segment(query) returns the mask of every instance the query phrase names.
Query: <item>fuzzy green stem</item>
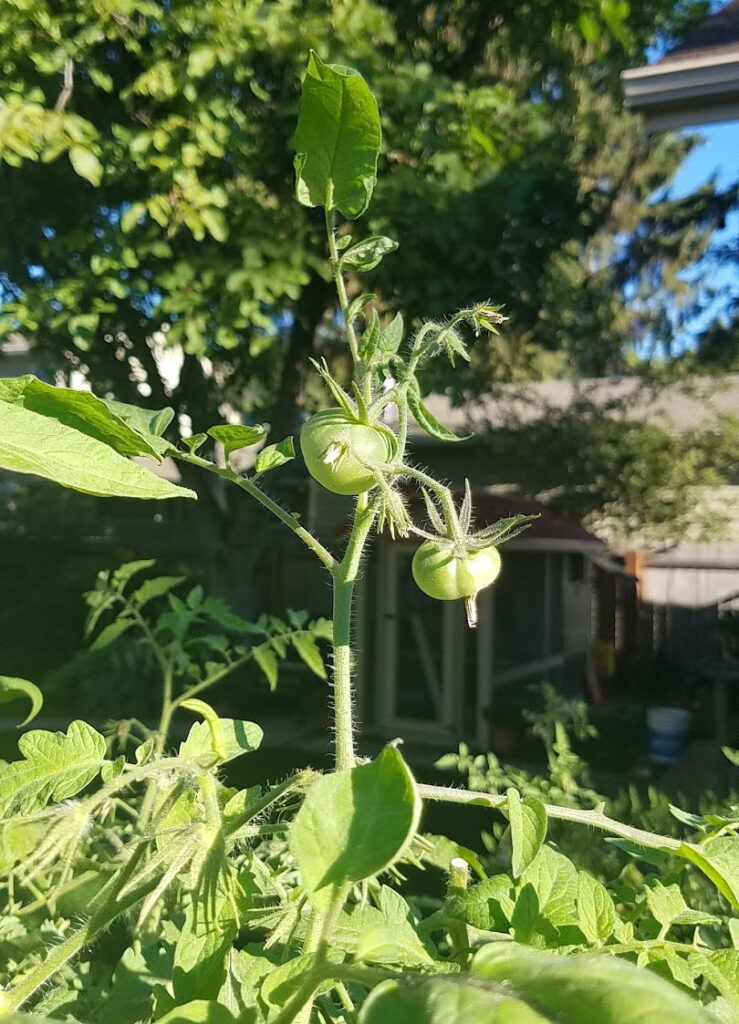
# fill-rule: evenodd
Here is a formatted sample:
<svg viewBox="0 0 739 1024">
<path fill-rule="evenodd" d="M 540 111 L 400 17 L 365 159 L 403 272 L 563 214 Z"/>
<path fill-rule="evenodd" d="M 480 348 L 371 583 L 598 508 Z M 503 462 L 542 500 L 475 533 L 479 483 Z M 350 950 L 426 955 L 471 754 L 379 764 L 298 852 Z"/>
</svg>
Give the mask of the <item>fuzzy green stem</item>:
<svg viewBox="0 0 739 1024">
<path fill-rule="evenodd" d="M 650 848 L 677 852 L 682 845 L 679 840 L 642 830 L 619 822 L 596 810 L 585 810 L 544 804 L 548 817 L 586 825 Z M 485 804 L 497 808 L 505 808 L 509 799 L 504 795 L 496 795 L 459 789 L 420 784 L 417 789 L 423 799 L 465 804 Z"/>
<path fill-rule="evenodd" d="M 119 900 L 118 894 L 124 887 L 140 862 L 143 852 L 143 844 L 132 855 L 128 863 L 104 887 L 92 901 L 93 912 L 90 918 L 75 932 L 57 946 L 51 948 L 49 954 L 43 962 L 5 992 L 8 1008 L 12 1010 L 19 1010 L 29 998 L 72 959 L 76 956 L 116 919 L 127 912 L 154 889 L 158 879 L 150 879 Z"/>
<path fill-rule="evenodd" d="M 355 763 L 354 740 L 351 635 L 353 597 L 364 548 L 375 518 L 376 511 L 358 502 L 351 534 L 344 556 L 333 572 L 334 589 L 333 593 L 334 705 L 335 737 L 335 762 L 337 771 L 353 767 Z"/>
<path fill-rule="evenodd" d="M 236 837 L 240 829 L 244 827 L 250 821 L 287 794 L 304 786 L 313 778 L 314 774 L 311 770 L 304 770 L 271 789 L 247 808 L 244 813 L 237 818 L 231 820 L 227 826 L 226 831 L 227 835 L 232 838 Z"/>
<path fill-rule="evenodd" d="M 171 665 L 168 665 L 163 677 L 162 684 L 163 689 L 162 706 L 162 711 L 159 724 L 157 730 L 154 748 L 156 755 L 161 756 L 164 750 L 167 741 L 169 729 L 174 708 L 172 697 L 173 693 L 173 675 Z"/>
<path fill-rule="evenodd" d="M 325 214 L 326 230 L 331 268 L 340 306 L 344 319 L 346 335 L 354 365 L 361 366 L 358 341 L 353 324 L 348 315 L 349 302 L 343 277 L 340 266 L 340 255 L 336 244 L 334 218 L 333 213 L 327 209 Z"/>
<path fill-rule="evenodd" d="M 437 495 L 442 505 L 445 519 L 450 531 L 451 537 L 455 542 L 462 542 L 462 531 L 452 493 L 449 488 L 435 480 L 434 478 L 413 466 L 402 464 L 396 470 L 398 475 L 408 476 L 422 484 Z"/>
<path fill-rule="evenodd" d="M 319 559 L 329 571 L 333 569 L 337 562 L 331 553 L 307 530 L 299 522 L 297 518 L 285 510 L 252 481 L 243 477 L 228 467 L 221 467 L 192 453 L 178 452 L 176 457 L 193 465 L 198 466 L 225 479 L 239 487 L 253 498 L 295 534 Z"/>
</svg>

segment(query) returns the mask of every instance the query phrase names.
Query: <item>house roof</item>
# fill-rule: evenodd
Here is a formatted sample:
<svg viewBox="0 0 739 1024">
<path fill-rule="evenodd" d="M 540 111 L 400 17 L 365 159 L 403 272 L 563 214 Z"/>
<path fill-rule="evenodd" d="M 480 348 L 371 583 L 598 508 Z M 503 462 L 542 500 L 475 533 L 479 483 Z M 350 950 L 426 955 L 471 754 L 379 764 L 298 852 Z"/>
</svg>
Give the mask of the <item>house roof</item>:
<svg viewBox="0 0 739 1024">
<path fill-rule="evenodd" d="M 733 0 L 702 22 L 688 35 L 684 41 L 670 51 L 653 66 L 662 67 L 672 64 L 683 63 L 688 60 L 698 60 L 707 58 L 716 59 L 739 51 L 739 0 Z"/>
<path fill-rule="evenodd" d="M 739 119 L 739 0 L 732 0 L 704 21 L 680 44 L 652 65 L 625 71 L 622 76 L 627 106 L 645 115 L 645 126 L 649 133 L 708 123 Z"/>
<path fill-rule="evenodd" d="M 580 398 L 604 407 L 615 401 L 625 401 L 625 415 L 637 421 L 648 421 L 682 432 L 715 422 L 721 414 L 739 415 L 739 373 L 725 375 L 719 383 L 710 378 L 697 377 L 683 383 L 663 387 L 656 394 L 637 377 L 618 377 L 578 380 L 547 380 L 517 385 L 498 385 L 494 392 L 462 407 L 455 406 L 446 395 L 430 395 L 423 401 L 435 417 L 459 434 L 501 426 L 511 421 L 532 422 L 546 415 L 549 410 L 564 410 Z M 409 431 L 415 443 L 436 443 L 412 422 Z"/>
</svg>

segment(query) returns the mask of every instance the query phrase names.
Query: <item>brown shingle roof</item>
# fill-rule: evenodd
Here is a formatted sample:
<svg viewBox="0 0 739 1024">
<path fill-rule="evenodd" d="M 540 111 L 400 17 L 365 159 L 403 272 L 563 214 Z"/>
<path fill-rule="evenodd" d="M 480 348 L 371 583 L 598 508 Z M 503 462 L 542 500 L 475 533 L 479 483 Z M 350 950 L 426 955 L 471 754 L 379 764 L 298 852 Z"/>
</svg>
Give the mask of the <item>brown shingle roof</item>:
<svg viewBox="0 0 739 1024">
<path fill-rule="evenodd" d="M 725 53 L 739 49 L 739 0 L 732 0 L 728 4 L 701 23 L 689 34 L 683 42 L 670 51 L 655 66 L 662 66 L 710 56 L 719 59 Z"/>
</svg>

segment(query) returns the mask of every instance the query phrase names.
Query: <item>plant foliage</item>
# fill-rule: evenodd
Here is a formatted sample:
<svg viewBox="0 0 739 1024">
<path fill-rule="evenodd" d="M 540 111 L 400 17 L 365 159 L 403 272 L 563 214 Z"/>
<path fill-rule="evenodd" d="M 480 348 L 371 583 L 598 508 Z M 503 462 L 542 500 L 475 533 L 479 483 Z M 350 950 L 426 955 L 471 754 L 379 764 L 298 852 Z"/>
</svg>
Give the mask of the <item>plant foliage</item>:
<svg viewBox="0 0 739 1024">
<path fill-rule="evenodd" d="M 167 450 L 174 457 L 247 493 L 303 542 L 329 573 L 334 593 L 332 679 L 336 766 L 324 775 L 305 769 L 281 782 L 242 789 L 230 786 L 222 766 L 257 749 L 263 732 L 254 722 L 222 718 L 199 695 L 238 664 L 252 659 L 274 684 L 279 660 L 292 648 L 319 677 L 326 675 L 316 642 L 328 634 L 328 624 L 297 614 L 249 623 L 176 577 L 143 577 L 152 563 L 139 561 L 101 575 L 89 596 L 88 636 L 99 648 L 135 634 L 159 663 L 163 713 L 154 733 L 139 724 L 134 743 L 119 753 L 92 725 L 74 721 L 64 733 L 32 729 L 19 740 L 20 757 L 4 768 L 0 784 L 1 1014 L 14 1021 L 19 1011 L 85 1024 L 111 1019 L 112 1006 L 120 1024 L 343 1022 L 347 1024 L 494 1022 L 644 1024 L 731 1021 L 739 1004 L 739 936 L 729 914 L 739 906 L 739 819 L 735 813 L 682 816 L 678 836 L 649 832 L 568 800 L 551 803 L 513 783 L 499 794 L 419 785 L 393 743 L 367 763 L 355 756 L 351 638 L 353 593 L 368 536 L 380 526 L 438 541 L 458 557 L 499 543 L 527 525 L 527 516 L 475 533 L 469 489 L 459 506 L 450 490 L 413 464 L 407 454 L 408 408 L 418 401 L 420 369 L 434 359 L 465 360 L 469 354 L 462 328 L 494 334 L 502 316 L 491 302 L 474 303 L 448 319 L 428 319 L 405 337 L 399 320 L 379 329 L 364 300 L 348 299 L 335 211 L 356 215 L 367 202 L 379 137 L 368 87 L 357 74 L 311 59 L 330 100 L 324 120 L 309 82 L 299 124 L 298 196 L 302 202 L 324 204 L 330 262 L 353 372 L 350 391 L 324 366 L 319 374 L 351 430 L 319 454 L 338 475 L 349 450 L 371 479 L 358 493 L 346 548 L 336 556 L 263 490 L 258 477 L 279 464 L 272 454 L 248 475 L 227 463 L 232 450 L 262 443 L 262 430 L 220 431 L 226 465 L 199 456 L 196 442 Z M 117 445 L 159 445 L 165 417 L 112 409 L 25 381 L 22 393 L 40 405 L 32 412 L 14 398 L 12 382 L 3 382 L 0 404 L 9 420 L 21 413 L 41 420 L 45 430 L 68 428 L 73 451 L 87 452 L 91 440 L 125 460 Z M 424 800 L 485 804 L 506 823 L 489 866 L 448 838 L 427 836 L 418 827 Z M 604 833 L 658 869 L 645 876 L 602 880 L 578 867 L 550 838 L 551 821 Z M 401 886 L 407 866 L 449 874 L 445 894 L 416 899 Z M 413 480 L 427 495 L 427 529 L 411 521 L 398 481 Z M 168 99 L 178 95 L 174 69 L 164 64 L 136 86 Z M 375 461 L 361 440 L 367 430 L 392 439 L 386 461 Z M 182 743 L 172 743 L 170 719 L 179 710 L 199 716 Z M 126 476 L 100 463 L 105 494 L 129 493 Z M 227 228 L 205 207 L 188 229 L 225 236 Z M 687 881 L 698 876 L 714 895 L 710 909 L 693 905 Z M 188 59 L 196 75 L 219 61 L 218 52 L 194 46 Z M 89 466 L 71 458 L 64 484 L 88 487 Z M 131 229 L 166 212 L 156 202 L 127 218 Z M 72 165 L 96 181 L 96 162 L 71 149 Z M 398 431 L 390 433 L 381 416 L 390 401 L 399 407 Z M 392 247 L 372 243 L 354 262 L 391 254 Z M 623 5 L 603 2 L 596 9 L 619 25 Z M 37 474 L 58 479 L 57 465 L 48 459 L 35 465 Z M 20 425 L 13 436 L 19 448 L 31 446 Z"/>
</svg>

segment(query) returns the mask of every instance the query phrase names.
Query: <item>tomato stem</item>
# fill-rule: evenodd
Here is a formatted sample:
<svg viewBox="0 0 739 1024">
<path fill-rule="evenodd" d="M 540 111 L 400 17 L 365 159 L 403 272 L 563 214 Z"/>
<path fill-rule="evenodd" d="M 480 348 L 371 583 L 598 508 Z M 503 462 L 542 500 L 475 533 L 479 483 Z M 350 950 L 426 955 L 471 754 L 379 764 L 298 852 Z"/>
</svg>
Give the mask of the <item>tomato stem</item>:
<svg viewBox="0 0 739 1024">
<path fill-rule="evenodd" d="M 351 636 L 353 597 L 364 548 L 376 516 L 376 510 L 367 506 L 364 496 L 360 495 L 357 505 L 351 533 L 343 558 L 333 571 L 333 631 L 334 665 L 333 684 L 334 692 L 335 758 L 336 770 L 344 770 L 355 765 Z"/>
<path fill-rule="evenodd" d="M 177 458 L 207 470 L 235 484 L 256 500 L 268 511 L 292 531 L 319 559 L 329 570 L 333 570 L 336 564 L 334 557 L 310 532 L 301 525 L 297 518 L 283 508 L 251 480 L 243 477 L 228 467 L 221 467 L 195 454 L 179 452 Z"/>
</svg>

